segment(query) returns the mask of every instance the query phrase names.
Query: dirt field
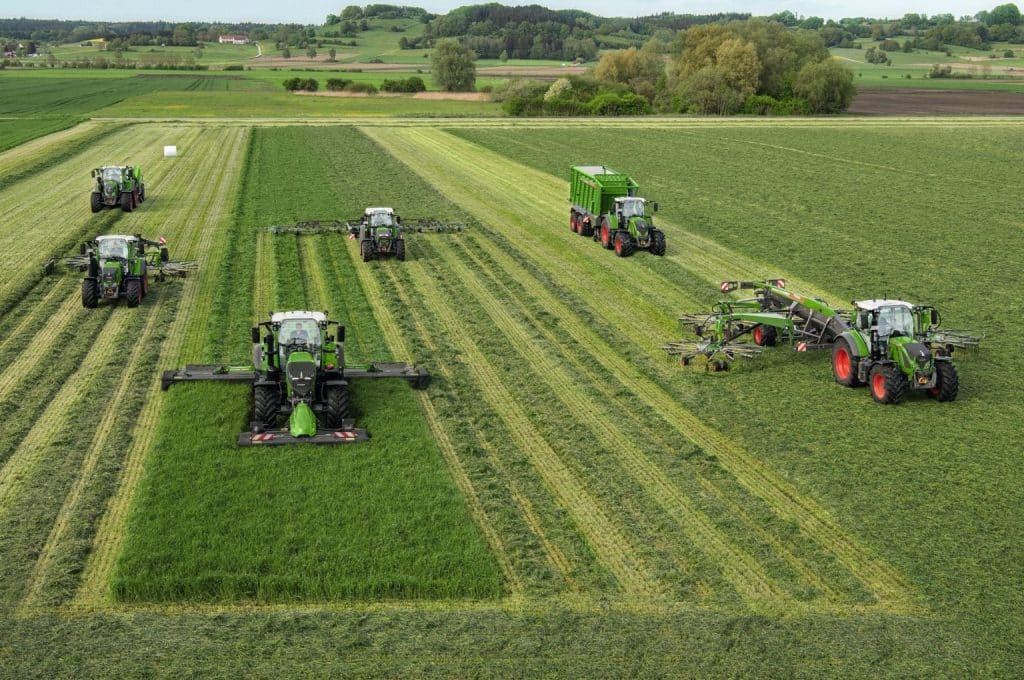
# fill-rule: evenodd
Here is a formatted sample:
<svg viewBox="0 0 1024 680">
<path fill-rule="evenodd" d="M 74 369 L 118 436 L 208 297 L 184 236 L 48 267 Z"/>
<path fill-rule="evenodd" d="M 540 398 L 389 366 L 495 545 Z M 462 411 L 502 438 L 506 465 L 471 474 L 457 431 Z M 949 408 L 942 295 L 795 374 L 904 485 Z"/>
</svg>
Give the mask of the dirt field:
<svg viewBox="0 0 1024 680">
<path fill-rule="evenodd" d="M 860 88 L 847 113 L 861 115 L 1024 115 L 1024 94 L 1001 92 L 925 90 L 904 88 Z"/>
</svg>

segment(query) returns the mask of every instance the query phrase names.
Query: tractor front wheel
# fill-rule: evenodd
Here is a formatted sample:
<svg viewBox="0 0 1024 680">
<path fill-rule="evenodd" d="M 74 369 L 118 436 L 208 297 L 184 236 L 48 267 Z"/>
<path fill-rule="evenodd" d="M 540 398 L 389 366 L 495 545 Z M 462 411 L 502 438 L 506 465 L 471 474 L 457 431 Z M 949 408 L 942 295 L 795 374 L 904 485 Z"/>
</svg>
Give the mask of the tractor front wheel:
<svg viewBox="0 0 1024 680">
<path fill-rule="evenodd" d="M 125 212 L 132 212 L 134 207 L 132 199 L 132 195 L 129 191 L 121 194 L 120 199 L 120 205 L 121 209 Z"/>
<path fill-rule="evenodd" d="M 575 210 L 570 210 L 570 230 L 574 233 L 578 233 L 578 229 L 577 214 Z"/>
<path fill-rule="evenodd" d="M 280 390 L 275 385 L 258 385 L 254 387 L 254 421 L 260 424 L 265 428 L 271 429 L 275 427 L 280 403 Z"/>
<path fill-rule="evenodd" d="M 897 404 L 903 401 L 909 388 L 909 383 L 898 367 L 892 364 L 876 364 L 871 370 L 869 380 L 869 386 L 873 397 L 876 402 L 884 404 Z"/>
<path fill-rule="evenodd" d="M 855 387 L 862 384 L 857 375 L 857 363 L 853 353 L 849 344 L 845 339 L 840 338 L 835 343 L 832 350 L 832 366 L 834 378 L 838 384 L 850 387 Z"/>
<path fill-rule="evenodd" d="M 759 325 L 752 330 L 752 337 L 755 344 L 759 346 L 775 346 L 777 341 L 777 331 L 774 327 Z"/>
<path fill-rule="evenodd" d="M 330 429 L 336 429 L 342 427 L 344 419 L 348 417 L 349 413 L 349 399 L 346 385 L 333 385 L 326 388 L 326 397 L 327 407 L 325 412 L 326 416 L 326 426 Z"/>
<path fill-rule="evenodd" d="M 368 262 L 373 256 L 373 244 L 371 240 L 365 239 L 360 242 L 360 252 L 363 262 Z"/>
<path fill-rule="evenodd" d="M 92 192 L 91 197 L 90 203 L 91 211 L 94 213 L 100 212 L 103 209 L 102 196 L 99 192 Z"/>
<path fill-rule="evenodd" d="M 406 259 L 405 241 L 401 239 L 396 242 L 396 256 L 398 260 L 403 261 Z"/>
<path fill-rule="evenodd" d="M 139 202 L 144 202 L 145 200 L 145 186 L 146 185 L 142 184 L 139 189 Z"/>
<path fill-rule="evenodd" d="M 616 232 L 614 245 L 616 254 L 620 257 L 626 257 L 633 253 L 634 245 L 632 238 L 626 230 L 620 230 Z"/>
<path fill-rule="evenodd" d="M 136 307 L 140 304 L 142 297 L 142 285 L 140 280 L 136 279 L 132 279 L 126 282 L 125 295 L 128 307 L 132 308 Z"/>
<path fill-rule="evenodd" d="M 94 280 L 85 278 L 82 282 L 81 294 L 83 307 L 88 308 L 97 308 L 99 296 L 98 283 Z"/>
<path fill-rule="evenodd" d="M 652 231 L 651 236 L 650 248 L 649 249 L 652 254 L 659 256 L 664 256 L 666 251 L 666 240 L 663 232 L 659 231 Z"/>
<path fill-rule="evenodd" d="M 600 238 L 602 246 L 606 249 L 610 249 L 614 248 L 613 237 L 606 218 L 601 220 L 600 233 Z"/>
<path fill-rule="evenodd" d="M 953 364 L 947 361 L 935 362 L 935 369 L 937 373 L 937 379 L 936 386 L 928 390 L 930 396 L 940 401 L 951 401 L 955 400 L 958 394 L 959 383 L 957 370 Z"/>
</svg>

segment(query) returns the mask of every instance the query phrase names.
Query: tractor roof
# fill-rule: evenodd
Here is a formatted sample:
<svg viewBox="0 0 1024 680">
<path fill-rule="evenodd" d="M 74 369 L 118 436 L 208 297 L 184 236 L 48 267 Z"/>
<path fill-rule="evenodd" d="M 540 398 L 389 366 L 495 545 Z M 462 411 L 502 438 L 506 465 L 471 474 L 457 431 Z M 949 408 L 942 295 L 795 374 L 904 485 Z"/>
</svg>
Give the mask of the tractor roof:
<svg viewBox="0 0 1024 680">
<path fill-rule="evenodd" d="M 101 235 L 96 237 L 95 241 L 102 241 L 112 239 L 120 239 L 130 241 L 135 241 L 137 236 L 131 235 L 125 235 L 109 234 L 107 235 Z"/>
<path fill-rule="evenodd" d="M 367 207 L 364 214 L 369 216 L 373 214 L 382 213 L 393 214 L 393 208 L 389 207 Z"/>
<path fill-rule="evenodd" d="M 853 301 L 854 306 L 859 309 L 870 311 L 883 307 L 900 306 L 910 309 L 914 306 L 906 301 L 891 299 L 870 299 L 870 300 Z"/>
<path fill-rule="evenodd" d="M 285 312 L 271 312 L 271 323 L 279 323 L 286 320 L 300 319 L 301 320 L 312 320 L 318 323 L 327 322 L 327 317 L 324 312 L 316 311 L 289 311 Z"/>
</svg>

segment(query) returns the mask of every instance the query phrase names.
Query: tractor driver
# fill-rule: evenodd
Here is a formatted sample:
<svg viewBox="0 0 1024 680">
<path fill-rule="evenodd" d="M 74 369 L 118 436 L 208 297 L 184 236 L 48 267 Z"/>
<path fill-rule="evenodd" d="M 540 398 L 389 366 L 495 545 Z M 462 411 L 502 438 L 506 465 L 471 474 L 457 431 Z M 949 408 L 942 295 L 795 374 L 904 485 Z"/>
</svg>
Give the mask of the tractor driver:
<svg viewBox="0 0 1024 680">
<path fill-rule="evenodd" d="M 296 323 L 291 336 L 291 344 L 308 344 L 309 340 L 309 336 L 301 321 Z"/>
</svg>

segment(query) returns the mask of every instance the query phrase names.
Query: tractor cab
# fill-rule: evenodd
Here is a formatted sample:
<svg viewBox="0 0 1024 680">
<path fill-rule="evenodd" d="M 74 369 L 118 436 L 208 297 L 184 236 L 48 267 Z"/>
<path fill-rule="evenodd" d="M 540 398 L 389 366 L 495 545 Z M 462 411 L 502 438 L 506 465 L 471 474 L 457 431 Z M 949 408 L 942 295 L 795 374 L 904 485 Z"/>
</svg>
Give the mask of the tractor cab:
<svg viewBox="0 0 1024 680">
<path fill-rule="evenodd" d="M 873 343 L 876 338 L 879 343 L 886 343 L 890 338 L 899 337 L 914 338 L 916 329 L 916 318 L 914 312 L 914 306 L 904 301 L 884 299 L 871 299 L 873 300 L 854 301 L 854 321 L 853 326 L 871 337 Z"/>
<path fill-rule="evenodd" d="M 129 255 L 129 241 L 133 237 L 117 235 L 110 235 L 106 236 L 101 236 L 96 238 L 98 255 L 101 260 L 112 259 L 116 258 L 123 260 L 127 259 Z"/>
<path fill-rule="evenodd" d="M 271 322 L 276 330 L 280 367 L 288 367 L 293 355 L 297 353 L 304 353 L 303 358 L 319 366 L 323 344 L 322 328 L 326 328 L 326 316 L 321 312 L 284 312 L 273 314 Z"/>
<path fill-rule="evenodd" d="M 648 205 L 650 205 L 650 212 L 653 213 L 657 207 L 656 203 L 649 203 L 646 199 L 632 195 L 614 198 L 615 214 L 619 229 L 629 230 L 640 246 L 645 247 L 649 246 L 650 234 L 654 227 L 653 217 L 648 212 Z"/>
</svg>

